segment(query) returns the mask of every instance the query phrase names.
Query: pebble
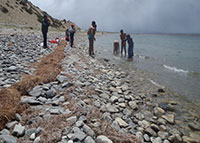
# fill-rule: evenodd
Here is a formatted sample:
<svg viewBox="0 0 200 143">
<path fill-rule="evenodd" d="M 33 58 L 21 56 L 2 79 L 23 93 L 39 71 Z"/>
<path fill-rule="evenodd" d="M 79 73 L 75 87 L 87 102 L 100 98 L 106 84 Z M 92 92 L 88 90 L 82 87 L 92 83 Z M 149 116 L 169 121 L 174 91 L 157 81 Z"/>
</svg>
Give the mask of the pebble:
<svg viewBox="0 0 200 143">
<path fill-rule="evenodd" d="M 101 135 L 96 138 L 96 143 L 113 143 L 109 138 L 103 135 Z"/>
<path fill-rule="evenodd" d="M 25 131 L 25 126 L 23 126 L 19 123 L 20 124 L 15 125 L 14 129 L 12 133 L 14 136 L 18 137 L 22 137 L 24 135 Z"/>
</svg>

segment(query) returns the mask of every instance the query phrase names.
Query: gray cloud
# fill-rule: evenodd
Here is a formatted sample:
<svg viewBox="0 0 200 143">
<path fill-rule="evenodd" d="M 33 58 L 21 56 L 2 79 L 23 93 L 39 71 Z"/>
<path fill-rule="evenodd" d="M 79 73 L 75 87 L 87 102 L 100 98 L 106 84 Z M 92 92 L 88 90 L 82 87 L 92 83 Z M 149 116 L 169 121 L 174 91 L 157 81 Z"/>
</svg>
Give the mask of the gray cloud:
<svg viewBox="0 0 200 143">
<path fill-rule="evenodd" d="M 93 19 L 96 21 L 98 26 L 98 30 L 105 31 L 118 31 L 121 29 L 125 29 L 128 33 L 141 32 L 145 33 L 148 32 L 155 32 L 178 33 L 200 33 L 200 25 L 199 27 L 200 19 L 200 0 L 29 0 L 32 2 L 43 10 L 47 11 L 49 13 L 53 16 L 59 19 L 65 19 L 70 20 L 74 22 L 84 29 L 87 29 Z"/>
</svg>

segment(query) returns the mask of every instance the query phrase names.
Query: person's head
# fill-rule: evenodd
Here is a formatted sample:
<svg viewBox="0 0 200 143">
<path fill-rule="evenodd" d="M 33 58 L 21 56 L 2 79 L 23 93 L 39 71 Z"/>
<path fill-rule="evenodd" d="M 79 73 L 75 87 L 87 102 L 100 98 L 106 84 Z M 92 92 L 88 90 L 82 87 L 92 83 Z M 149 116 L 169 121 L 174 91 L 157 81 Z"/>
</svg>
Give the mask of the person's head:
<svg viewBox="0 0 200 143">
<path fill-rule="evenodd" d="M 121 28 L 120 33 L 123 33 L 123 29 L 122 30 Z"/>
<path fill-rule="evenodd" d="M 73 24 L 71 24 L 72 29 L 75 25 Z"/>
<path fill-rule="evenodd" d="M 127 38 L 128 39 L 130 39 L 130 35 L 128 33 Z"/>
<path fill-rule="evenodd" d="M 97 26 L 95 21 L 92 21 L 92 26 L 96 28 Z"/>
<path fill-rule="evenodd" d="M 46 19 L 47 19 L 47 15 L 45 13 L 43 18 Z"/>
</svg>

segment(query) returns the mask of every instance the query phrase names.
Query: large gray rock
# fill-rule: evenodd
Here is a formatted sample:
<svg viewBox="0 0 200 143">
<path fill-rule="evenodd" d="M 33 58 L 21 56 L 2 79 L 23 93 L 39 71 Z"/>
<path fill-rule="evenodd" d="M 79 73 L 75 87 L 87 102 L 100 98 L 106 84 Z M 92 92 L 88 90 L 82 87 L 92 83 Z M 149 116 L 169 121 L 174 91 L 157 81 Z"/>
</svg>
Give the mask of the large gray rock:
<svg viewBox="0 0 200 143">
<path fill-rule="evenodd" d="M 88 136 L 87 136 L 84 141 L 84 143 L 96 143 L 92 137 Z"/>
<path fill-rule="evenodd" d="M 109 138 L 103 135 L 101 135 L 97 137 L 96 140 L 97 143 L 113 143 Z"/>
<path fill-rule="evenodd" d="M 7 135 L 0 135 L 0 143 L 17 143 L 17 141 L 13 136 Z"/>
<path fill-rule="evenodd" d="M 23 126 L 19 123 L 18 125 L 15 125 L 14 129 L 12 134 L 15 136 L 20 137 L 24 136 L 25 130 L 25 126 Z"/>
</svg>

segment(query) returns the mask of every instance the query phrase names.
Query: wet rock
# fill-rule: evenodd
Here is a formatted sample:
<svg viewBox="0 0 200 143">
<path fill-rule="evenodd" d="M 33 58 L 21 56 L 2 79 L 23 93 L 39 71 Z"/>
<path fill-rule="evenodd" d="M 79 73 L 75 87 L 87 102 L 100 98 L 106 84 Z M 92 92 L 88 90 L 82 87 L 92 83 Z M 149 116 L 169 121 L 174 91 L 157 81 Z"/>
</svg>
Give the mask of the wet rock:
<svg viewBox="0 0 200 143">
<path fill-rule="evenodd" d="M 87 136 L 84 141 L 84 143 L 96 143 L 92 137 L 88 136 Z"/>
<path fill-rule="evenodd" d="M 17 143 L 17 141 L 13 136 L 7 135 L 0 135 L 0 142 L 3 143 Z"/>
<path fill-rule="evenodd" d="M 163 120 L 164 119 L 171 124 L 174 124 L 175 122 L 175 116 L 173 114 L 169 114 L 167 115 L 162 115 Z"/>
<path fill-rule="evenodd" d="M 189 123 L 188 125 L 190 129 L 194 130 L 195 131 L 200 131 L 200 125 L 199 125 L 195 123 Z"/>
<path fill-rule="evenodd" d="M 24 135 L 25 131 L 25 126 L 23 126 L 19 123 L 18 125 L 15 125 L 12 135 L 13 134 L 14 136 L 21 137 Z"/>
<path fill-rule="evenodd" d="M 113 143 L 109 138 L 103 135 L 101 135 L 96 138 L 96 143 Z"/>
</svg>

